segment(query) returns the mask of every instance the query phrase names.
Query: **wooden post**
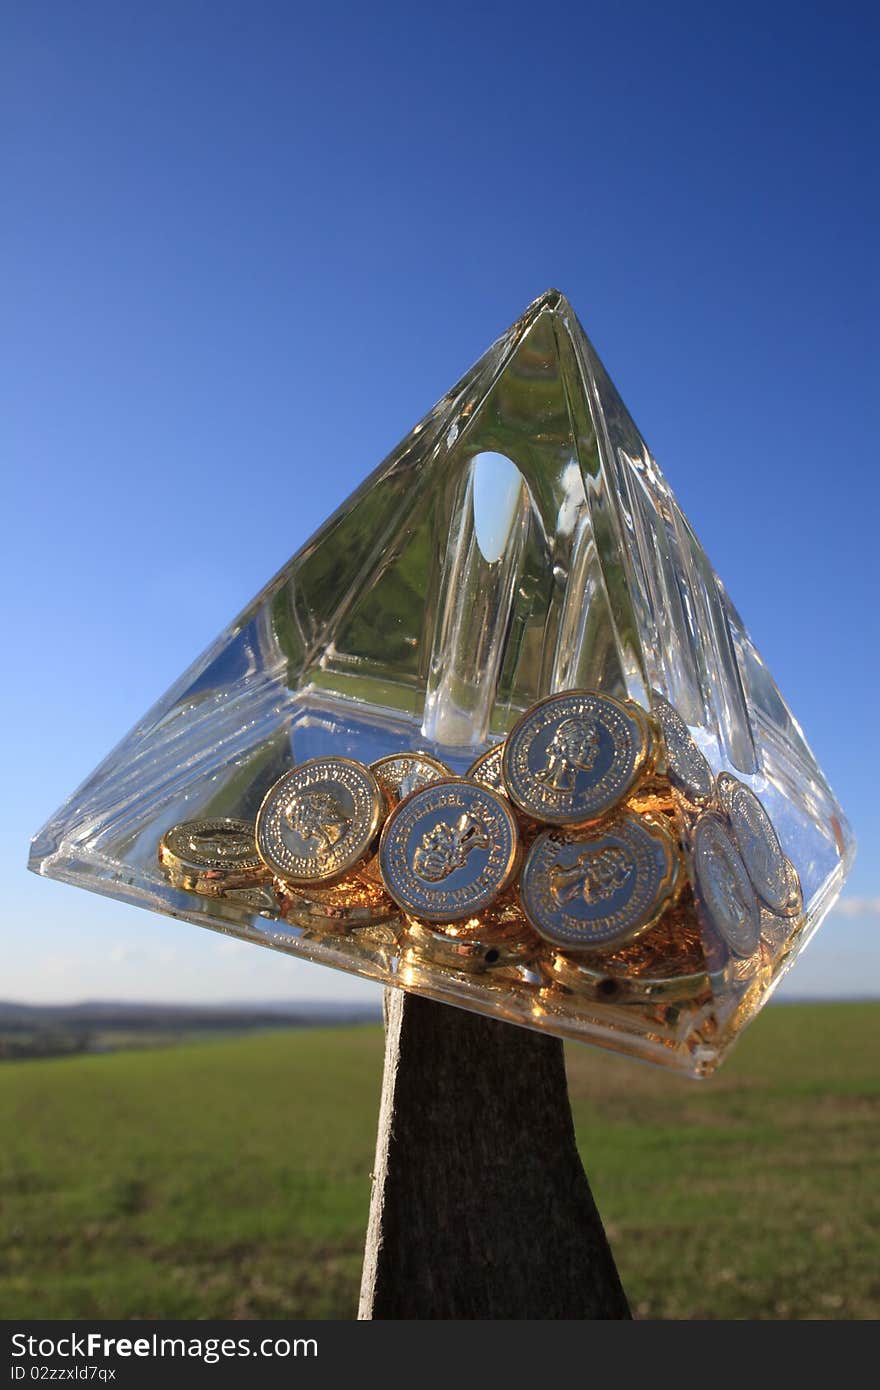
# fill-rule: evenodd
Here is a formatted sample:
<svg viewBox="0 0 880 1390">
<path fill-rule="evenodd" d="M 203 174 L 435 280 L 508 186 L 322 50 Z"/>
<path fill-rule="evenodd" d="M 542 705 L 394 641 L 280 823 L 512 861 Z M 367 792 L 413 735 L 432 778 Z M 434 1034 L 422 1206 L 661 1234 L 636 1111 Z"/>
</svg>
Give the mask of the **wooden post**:
<svg viewBox="0 0 880 1390">
<path fill-rule="evenodd" d="M 631 1316 L 614 1262 L 576 1147 L 560 1040 L 395 990 L 387 990 L 385 1068 L 359 1315 L 361 1319 L 619 1319 Z"/>
</svg>

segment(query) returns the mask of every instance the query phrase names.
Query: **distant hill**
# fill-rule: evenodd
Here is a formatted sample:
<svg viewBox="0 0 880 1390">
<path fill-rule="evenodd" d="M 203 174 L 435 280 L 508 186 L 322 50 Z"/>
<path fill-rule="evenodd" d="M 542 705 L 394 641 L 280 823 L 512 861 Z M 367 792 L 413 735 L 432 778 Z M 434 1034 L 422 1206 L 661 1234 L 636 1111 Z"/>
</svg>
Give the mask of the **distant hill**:
<svg viewBox="0 0 880 1390">
<path fill-rule="evenodd" d="M 380 1017 L 379 1005 L 332 1001 L 286 1001 L 267 1003 L 182 1004 L 97 1001 L 52 1005 L 0 1001 L 0 1060 L 43 1057 L 85 1052 L 103 1052 L 135 1047 L 165 1045 L 196 1036 L 251 1032 L 266 1029 L 336 1026 L 377 1022 Z"/>
<path fill-rule="evenodd" d="M 252 1027 L 261 1021 L 308 1025 L 374 1020 L 381 1016 L 378 1005 L 335 1001 L 232 1002 L 219 1004 L 179 1004 L 98 1000 L 66 1004 L 31 1004 L 0 1000 L 0 1027 L 41 1023 L 82 1024 L 94 1023 L 105 1026 L 110 1022 L 132 1027 L 153 1026 L 160 1021 L 167 1026 L 228 1026 L 243 1022 Z"/>
</svg>

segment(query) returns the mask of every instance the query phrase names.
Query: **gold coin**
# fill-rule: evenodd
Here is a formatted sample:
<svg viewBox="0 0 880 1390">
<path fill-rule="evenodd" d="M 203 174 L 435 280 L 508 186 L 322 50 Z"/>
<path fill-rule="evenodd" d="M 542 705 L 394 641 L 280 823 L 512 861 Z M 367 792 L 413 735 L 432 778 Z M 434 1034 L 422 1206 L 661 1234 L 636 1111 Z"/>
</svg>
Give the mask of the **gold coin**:
<svg viewBox="0 0 880 1390">
<path fill-rule="evenodd" d="M 694 890 L 699 912 L 708 929 L 719 936 L 735 956 L 742 958 L 750 956 L 758 945 L 761 925 L 760 908 L 746 867 L 725 821 L 715 812 L 704 812 L 695 826 L 691 853 Z"/>
<path fill-rule="evenodd" d="M 675 823 L 677 818 L 679 805 L 672 787 L 666 778 L 658 774 L 654 774 L 641 783 L 634 794 L 627 801 L 627 808 L 638 814 L 660 815 Z"/>
<path fill-rule="evenodd" d="M 385 923 L 399 922 L 399 911 L 381 887 L 357 878 L 350 877 L 328 886 L 311 883 L 301 887 L 277 882 L 281 915 L 294 925 L 322 934 L 334 933 L 338 934 L 361 933 Z"/>
<path fill-rule="evenodd" d="M 370 769 L 376 777 L 386 797 L 388 804 L 391 809 L 414 791 L 432 782 L 452 776 L 451 769 L 436 758 L 426 753 L 418 751 L 391 754 L 380 759 L 370 765 Z"/>
<path fill-rule="evenodd" d="M 405 917 L 408 929 L 415 926 L 427 928 L 452 941 L 472 943 L 486 948 L 497 947 L 507 956 L 515 956 L 521 960 L 533 960 L 544 948 L 544 943 L 531 926 L 521 908 L 515 894 L 511 892 L 504 895 L 478 915 L 451 923 L 439 924 L 422 921 L 410 915 Z"/>
<path fill-rule="evenodd" d="M 579 955 L 576 961 L 559 952 L 549 959 L 549 976 L 572 990 L 583 990 L 595 998 L 609 1002 L 633 1000 L 658 1000 L 676 1002 L 696 997 L 710 988 L 717 990 L 723 987 L 728 954 L 722 943 L 705 932 L 698 921 L 691 898 L 688 893 L 682 902 L 664 913 L 659 922 L 625 946 L 603 957 L 592 959 Z"/>
<path fill-rule="evenodd" d="M 664 822 L 625 813 L 591 831 L 550 829 L 538 835 L 526 857 L 519 886 L 520 901 L 531 924 L 544 939 L 564 950 L 611 950 L 638 935 L 659 918 L 671 899 L 679 878 L 679 860 L 676 843 Z"/>
<path fill-rule="evenodd" d="M 229 889 L 224 892 L 223 896 L 226 901 L 232 901 L 243 905 L 252 911 L 266 917 L 278 917 L 280 910 L 279 898 L 271 883 L 264 883 L 253 887 Z"/>
<path fill-rule="evenodd" d="M 501 741 L 482 753 L 470 766 L 465 775 L 467 779 L 481 783 L 500 795 L 507 796 L 507 790 L 503 780 L 502 765 L 505 741 Z"/>
<path fill-rule="evenodd" d="M 508 802 L 484 786 L 457 777 L 429 784 L 408 796 L 390 815 L 381 838 L 379 855 L 381 878 L 390 896 L 411 916 L 433 922 L 453 922 L 475 917 L 492 904 L 511 884 L 519 861 L 519 839 L 516 821 Z"/>
<path fill-rule="evenodd" d="M 730 773 L 722 772 L 717 779 L 717 793 L 753 887 L 764 904 L 774 912 L 784 916 L 796 916 L 802 909 L 802 895 L 799 877 L 792 863 L 784 854 L 771 819 L 759 799 L 750 788 Z"/>
<path fill-rule="evenodd" d="M 257 814 L 256 845 L 263 862 L 281 882 L 297 886 L 311 883 L 332 884 L 346 877 L 369 858 L 374 851 L 386 809 L 383 795 L 375 775 L 364 765 L 349 759 L 328 757 L 311 760 L 292 769 L 270 788 Z"/>
<path fill-rule="evenodd" d="M 373 914 L 385 911 L 389 906 L 389 900 L 382 887 L 365 881 L 361 878 L 351 876 L 328 885 L 314 882 L 298 885 L 276 880 L 277 890 L 285 910 L 290 901 L 313 906 L 320 910 L 328 908 L 341 911 L 355 910 Z"/>
<path fill-rule="evenodd" d="M 785 960 L 791 953 L 805 925 L 805 919 L 801 917 L 787 917 L 776 914 L 762 906 L 761 913 L 761 938 L 775 963 Z"/>
<path fill-rule="evenodd" d="M 540 949 L 543 944 L 525 916 L 515 892 L 509 892 L 502 895 L 477 915 L 451 923 L 443 924 L 441 928 L 446 935 L 459 939 L 484 940 L 494 942 L 502 940 L 513 942 L 520 941 Z M 418 921 L 414 916 L 407 920 Z"/>
<path fill-rule="evenodd" d="M 410 920 L 401 942 L 403 965 L 427 961 L 450 969 L 477 972 L 527 963 L 535 957 L 538 949 L 533 936 L 519 938 L 479 939 L 456 937 L 431 925 Z"/>
<path fill-rule="evenodd" d="M 163 835 L 158 852 L 159 862 L 173 886 L 207 895 L 220 895 L 232 889 L 245 888 L 267 879 L 269 875 L 257 851 L 254 826 L 246 821 L 230 818 L 218 818 L 186 821 L 173 826 Z"/>
<path fill-rule="evenodd" d="M 710 765 L 693 738 L 688 727 L 676 709 L 655 689 L 652 694 L 652 713 L 660 727 L 665 746 L 667 774 L 670 782 L 692 807 L 703 808 L 711 804 L 713 792 L 713 779 Z"/>
<path fill-rule="evenodd" d="M 388 809 L 392 809 L 414 791 L 435 781 L 451 777 L 451 769 L 431 755 L 420 752 L 403 752 L 386 756 L 370 765 L 370 769 L 376 777 L 385 797 Z M 373 855 L 357 872 L 367 882 L 382 887 L 377 855 Z"/>
<path fill-rule="evenodd" d="M 350 969 L 353 962 L 368 969 L 360 972 L 373 979 L 385 979 L 396 970 L 398 935 L 392 926 L 381 924 L 348 934 L 342 946 L 339 931 L 335 927 L 323 932 L 319 923 L 314 923 L 299 932 L 297 938 L 298 948 L 307 958 L 322 964 Z"/>
<path fill-rule="evenodd" d="M 526 712 L 513 728 L 504 745 L 503 777 L 509 796 L 518 808 L 534 820 L 557 826 L 578 827 L 598 821 L 616 808 L 651 770 L 656 750 L 648 718 L 637 705 L 592 691 L 570 691 L 547 697 Z"/>
</svg>

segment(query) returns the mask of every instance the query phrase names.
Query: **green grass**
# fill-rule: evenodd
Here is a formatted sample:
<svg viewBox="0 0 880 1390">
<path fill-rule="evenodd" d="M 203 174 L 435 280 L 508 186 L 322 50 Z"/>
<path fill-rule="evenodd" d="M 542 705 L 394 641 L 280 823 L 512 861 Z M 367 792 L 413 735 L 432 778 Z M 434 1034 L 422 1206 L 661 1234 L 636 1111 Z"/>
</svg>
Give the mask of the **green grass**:
<svg viewBox="0 0 880 1390">
<path fill-rule="evenodd" d="M 266 1034 L 152 1051 L 10 1063 L 0 1066 L 0 1101 L 5 1133 L 0 1174 L 0 1317 L 352 1317 L 355 1311 L 379 1096 L 382 1042 L 378 1027 Z M 650 1317 L 876 1317 L 880 1312 L 880 1199 L 877 1181 L 880 1005 L 777 1006 L 764 1012 L 716 1078 L 700 1085 L 584 1047 L 568 1048 L 570 1087 L 582 1152 L 634 1310 Z"/>
</svg>

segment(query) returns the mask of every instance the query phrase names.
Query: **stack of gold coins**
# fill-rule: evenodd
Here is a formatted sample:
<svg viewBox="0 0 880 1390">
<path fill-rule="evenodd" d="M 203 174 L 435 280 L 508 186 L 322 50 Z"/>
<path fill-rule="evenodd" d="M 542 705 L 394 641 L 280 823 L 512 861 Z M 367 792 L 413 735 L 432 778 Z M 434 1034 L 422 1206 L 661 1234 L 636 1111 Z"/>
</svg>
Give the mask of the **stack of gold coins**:
<svg viewBox="0 0 880 1390">
<path fill-rule="evenodd" d="M 536 970 L 542 989 L 616 1002 L 697 998 L 708 982 L 717 990 L 728 967 L 736 979 L 746 979 L 758 958 L 783 947 L 803 906 L 800 882 L 763 805 L 750 787 L 726 771 L 716 777 L 679 713 L 659 692 L 652 692 L 650 713 L 634 702 L 591 691 L 567 691 L 541 700 L 521 717 L 505 739 L 482 753 L 461 778 L 429 752 L 400 750 L 368 766 L 348 757 L 325 756 L 294 766 L 267 789 L 254 824 L 233 819 L 183 822 L 166 832 L 159 847 L 160 864 L 173 886 L 272 912 L 316 934 L 381 932 L 400 943 L 403 960 L 451 971 Z"/>
<path fill-rule="evenodd" d="M 250 910 L 270 915 L 277 913 L 278 902 L 271 885 L 271 875 L 257 851 L 253 824 L 235 818 L 205 818 L 180 822 L 171 827 L 161 838 L 158 854 L 159 862 L 170 883 L 176 888 L 214 898 L 220 897 L 237 902 Z"/>
</svg>

